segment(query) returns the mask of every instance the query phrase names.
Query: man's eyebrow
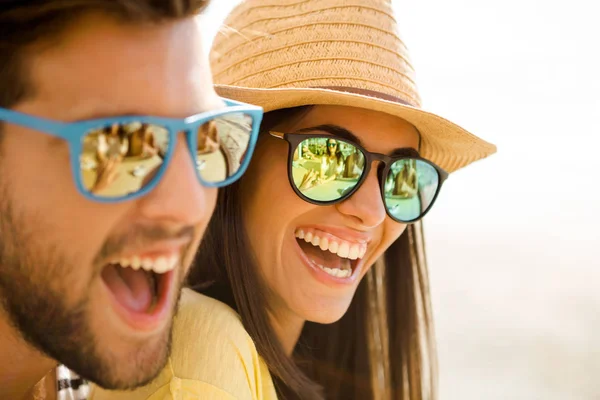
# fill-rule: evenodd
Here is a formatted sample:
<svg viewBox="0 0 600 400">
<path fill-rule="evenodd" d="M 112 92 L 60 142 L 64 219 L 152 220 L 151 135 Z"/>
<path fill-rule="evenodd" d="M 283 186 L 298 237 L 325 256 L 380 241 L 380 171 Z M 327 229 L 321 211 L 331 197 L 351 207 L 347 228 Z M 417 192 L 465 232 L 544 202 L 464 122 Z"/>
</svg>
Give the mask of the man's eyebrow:
<svg viewBox="0 0 600 400">
<path fill-rule="evenodd" d="M 69 123 L 74 123 L 92 120 L 113 118 L 132 117 L 145 117 L 149 116 L 168 119 L 183 119 L 193 115 L 201 114 L 219 110 L 226 108 L 225 102 L 222 106 L 203 109 L 197 111 L 189 114 L 184 114 L 180 116 L 166 115 L 159 113 L 150 113 L 147 111 L 143 112 L 140 110 L 128 109 L 124 113 L 123 109 L 113 110 L 108 109 L 104 110 L 85 113 L 83 116 L 78 116 L 69 121 Z"/>
<path fill-rule="evenodd" d="M 129 112 L 117 111 L 119 112 L 111 111 L 105 111 L 95 112 L 87 114 L 83 117 L 76 118 L 70 123 L 74 123 L 87 121 L 100 119 L 117 118 L 134 116 L 140 117 L 149 115 L 147 113 L 133 112 Z"/>
<path fill-rule="evenodd" d="M 361 141 L 355 134 L 343 127 L 336 125 L 330 124 L 326 124 L 313 127 L 304 128 L 300 130 L 296 131 L 296 133 L 309 133 L 318 131 L 325 132 L 330 134 L 353 142 L 362 146 L 363 146 Z"/>
</svg>

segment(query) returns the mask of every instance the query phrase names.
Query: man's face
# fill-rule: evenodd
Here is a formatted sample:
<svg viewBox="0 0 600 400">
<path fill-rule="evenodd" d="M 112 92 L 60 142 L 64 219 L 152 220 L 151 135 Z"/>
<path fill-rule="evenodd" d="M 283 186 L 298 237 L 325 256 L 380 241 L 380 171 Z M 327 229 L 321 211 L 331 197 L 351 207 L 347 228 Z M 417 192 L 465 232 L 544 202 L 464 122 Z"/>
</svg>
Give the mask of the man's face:
<svg viewBox="0 0 600 400">
<path fill-rule="evenodd" d="M 90 201 L 77 192 L 70 168 L 68 144 L 48 135 L 7 123 L 3 133 L 0 162 L 0 319 L 8 321 L 29 344 L 104 387 L 125 389 L 146 383 L 160 371 L 167 358 L 172 320 L 181 284 L 215 206 L 216 189 L 203 188 L 197 181 L 192 160 L 183 136 L 179 135 L 174 157 L 159 185 L 147 195 L 134 201 L 106 204 Z M 190 19 L 154 25 L 136 25 L 116 22 L 99 15 L 90 15 L 79 21 L 57 42 L 33 52 L 30 71 L 35 95 L 14 107 L 18 111 L 67 122 L 106 116 L 129 115 L 150 115 L 180 118 L 223 106 L 214 92 L 196 20 Z M 137 259 L 154 264 L 177 263 L 172 273 L 158 274 L 123 267 Z"/>
</svg>

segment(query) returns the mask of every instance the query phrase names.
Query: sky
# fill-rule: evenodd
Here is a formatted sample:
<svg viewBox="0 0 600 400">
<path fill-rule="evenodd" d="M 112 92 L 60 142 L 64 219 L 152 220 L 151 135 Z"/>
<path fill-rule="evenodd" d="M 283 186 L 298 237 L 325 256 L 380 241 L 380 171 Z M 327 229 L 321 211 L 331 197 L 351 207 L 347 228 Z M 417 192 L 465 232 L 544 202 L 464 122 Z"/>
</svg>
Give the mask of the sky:
<svg viewBox="0 0 600 400">
<path fill-rule="evenodd" d="M 600 331 L 600 202 L 598 197 L 600 174 L 600 31 L 598 2 L 581 0 L 563 1 L 512 0 L 496 1 L 466 0 L 393 0 L 401 35 L 411 54 L 424 107 L 451 120 L 498 146 L 498 153 L 451 175 L 425 223 L 433 303 L 440 361 L 440 388 L 443 399 L 600 400 L 600 342 L 593 336 Z M 214 0 L 203 20 L 207 49 L 222 20 L 238 1 Z"/>
</svg>

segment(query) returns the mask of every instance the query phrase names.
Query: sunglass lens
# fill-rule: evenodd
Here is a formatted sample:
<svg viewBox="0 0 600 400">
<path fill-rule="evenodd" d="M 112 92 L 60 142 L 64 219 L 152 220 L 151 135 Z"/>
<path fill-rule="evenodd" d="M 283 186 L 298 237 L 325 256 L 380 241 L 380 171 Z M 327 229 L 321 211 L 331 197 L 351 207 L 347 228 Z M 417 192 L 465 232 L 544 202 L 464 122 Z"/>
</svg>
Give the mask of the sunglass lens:
<svg viewBox="0 0 600 400">
<path fill-rule="evenodd" d="M 151 182 L 153 176 L 158 172 L 169 149 L 169 131 L 162 126 L 135 122 L 100 127 L 88 131 L 82 140 L 83 149 L 80 158 L 80 168 L 81 180 L 85 189 L 98 198 L 121 198 L 141 190 Z"/>
<path fill-rule="evenodd" d="M 395 219 L 401 222 L 411 222 L 421 217 L 431 206 L 436 196 L 439 187 L 440 179 L 437 170 L 431 165 L 424 161 L 416 159 L 402 159 L 393 163 L 384 183 L 384 193 L 385 205 L 390 215 Z"/>
<path fill-rule="evenodd" d="M 199 174 L 204 182 L 218 184 L 235 175 L 243 164 L 246 156 L 253 130 L 253 117 L 244 113 L 231 113 L 214 119 L 200 126 L 197 131 L 196 165 Z"/>
<path fill-rule="evenodd" d="M 292 179 L 297 190 L 308 199 L 319 202 L 328 202 L 338 200 L 351 193 L 362 177 L 365 167 L 365 158 L 363 153 L 356 147 L 350 143 L 336 139 L 322 138 L 309 138 L 301 142 L 294 152 L 292 161 Z"/>
</svg>

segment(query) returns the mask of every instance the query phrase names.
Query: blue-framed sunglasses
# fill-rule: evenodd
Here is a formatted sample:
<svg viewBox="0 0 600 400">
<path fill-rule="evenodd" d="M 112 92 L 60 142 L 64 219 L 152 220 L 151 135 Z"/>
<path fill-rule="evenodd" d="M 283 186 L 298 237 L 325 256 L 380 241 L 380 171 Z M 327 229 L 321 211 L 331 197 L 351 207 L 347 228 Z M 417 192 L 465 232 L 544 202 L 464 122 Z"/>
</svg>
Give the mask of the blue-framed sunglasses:
<svg viewBox="0 0 600 400">
<path fill-rule="evenodd" d="M 149 116 L 133 116 L 113 117 L 68 123 L 49 120 L 6 109 L 0 108 L 0 120 L 39 131 L 65 140 L 69 144 L 71 166 L 77 190 L 88 199 L 103 202 L 115 202 L 133 199 L 147 194 L 158 184 L 172 159 L 176 146 L 178 133 L 184 133 L 200 184 L 209 187 L 222 187 L 232 183 L 241 177 L 247 168 L 254 150 L 263 113 L 262 108 L 223 98 L 227 107 L 181 119 L 165 118 Z"/>
</svg>

